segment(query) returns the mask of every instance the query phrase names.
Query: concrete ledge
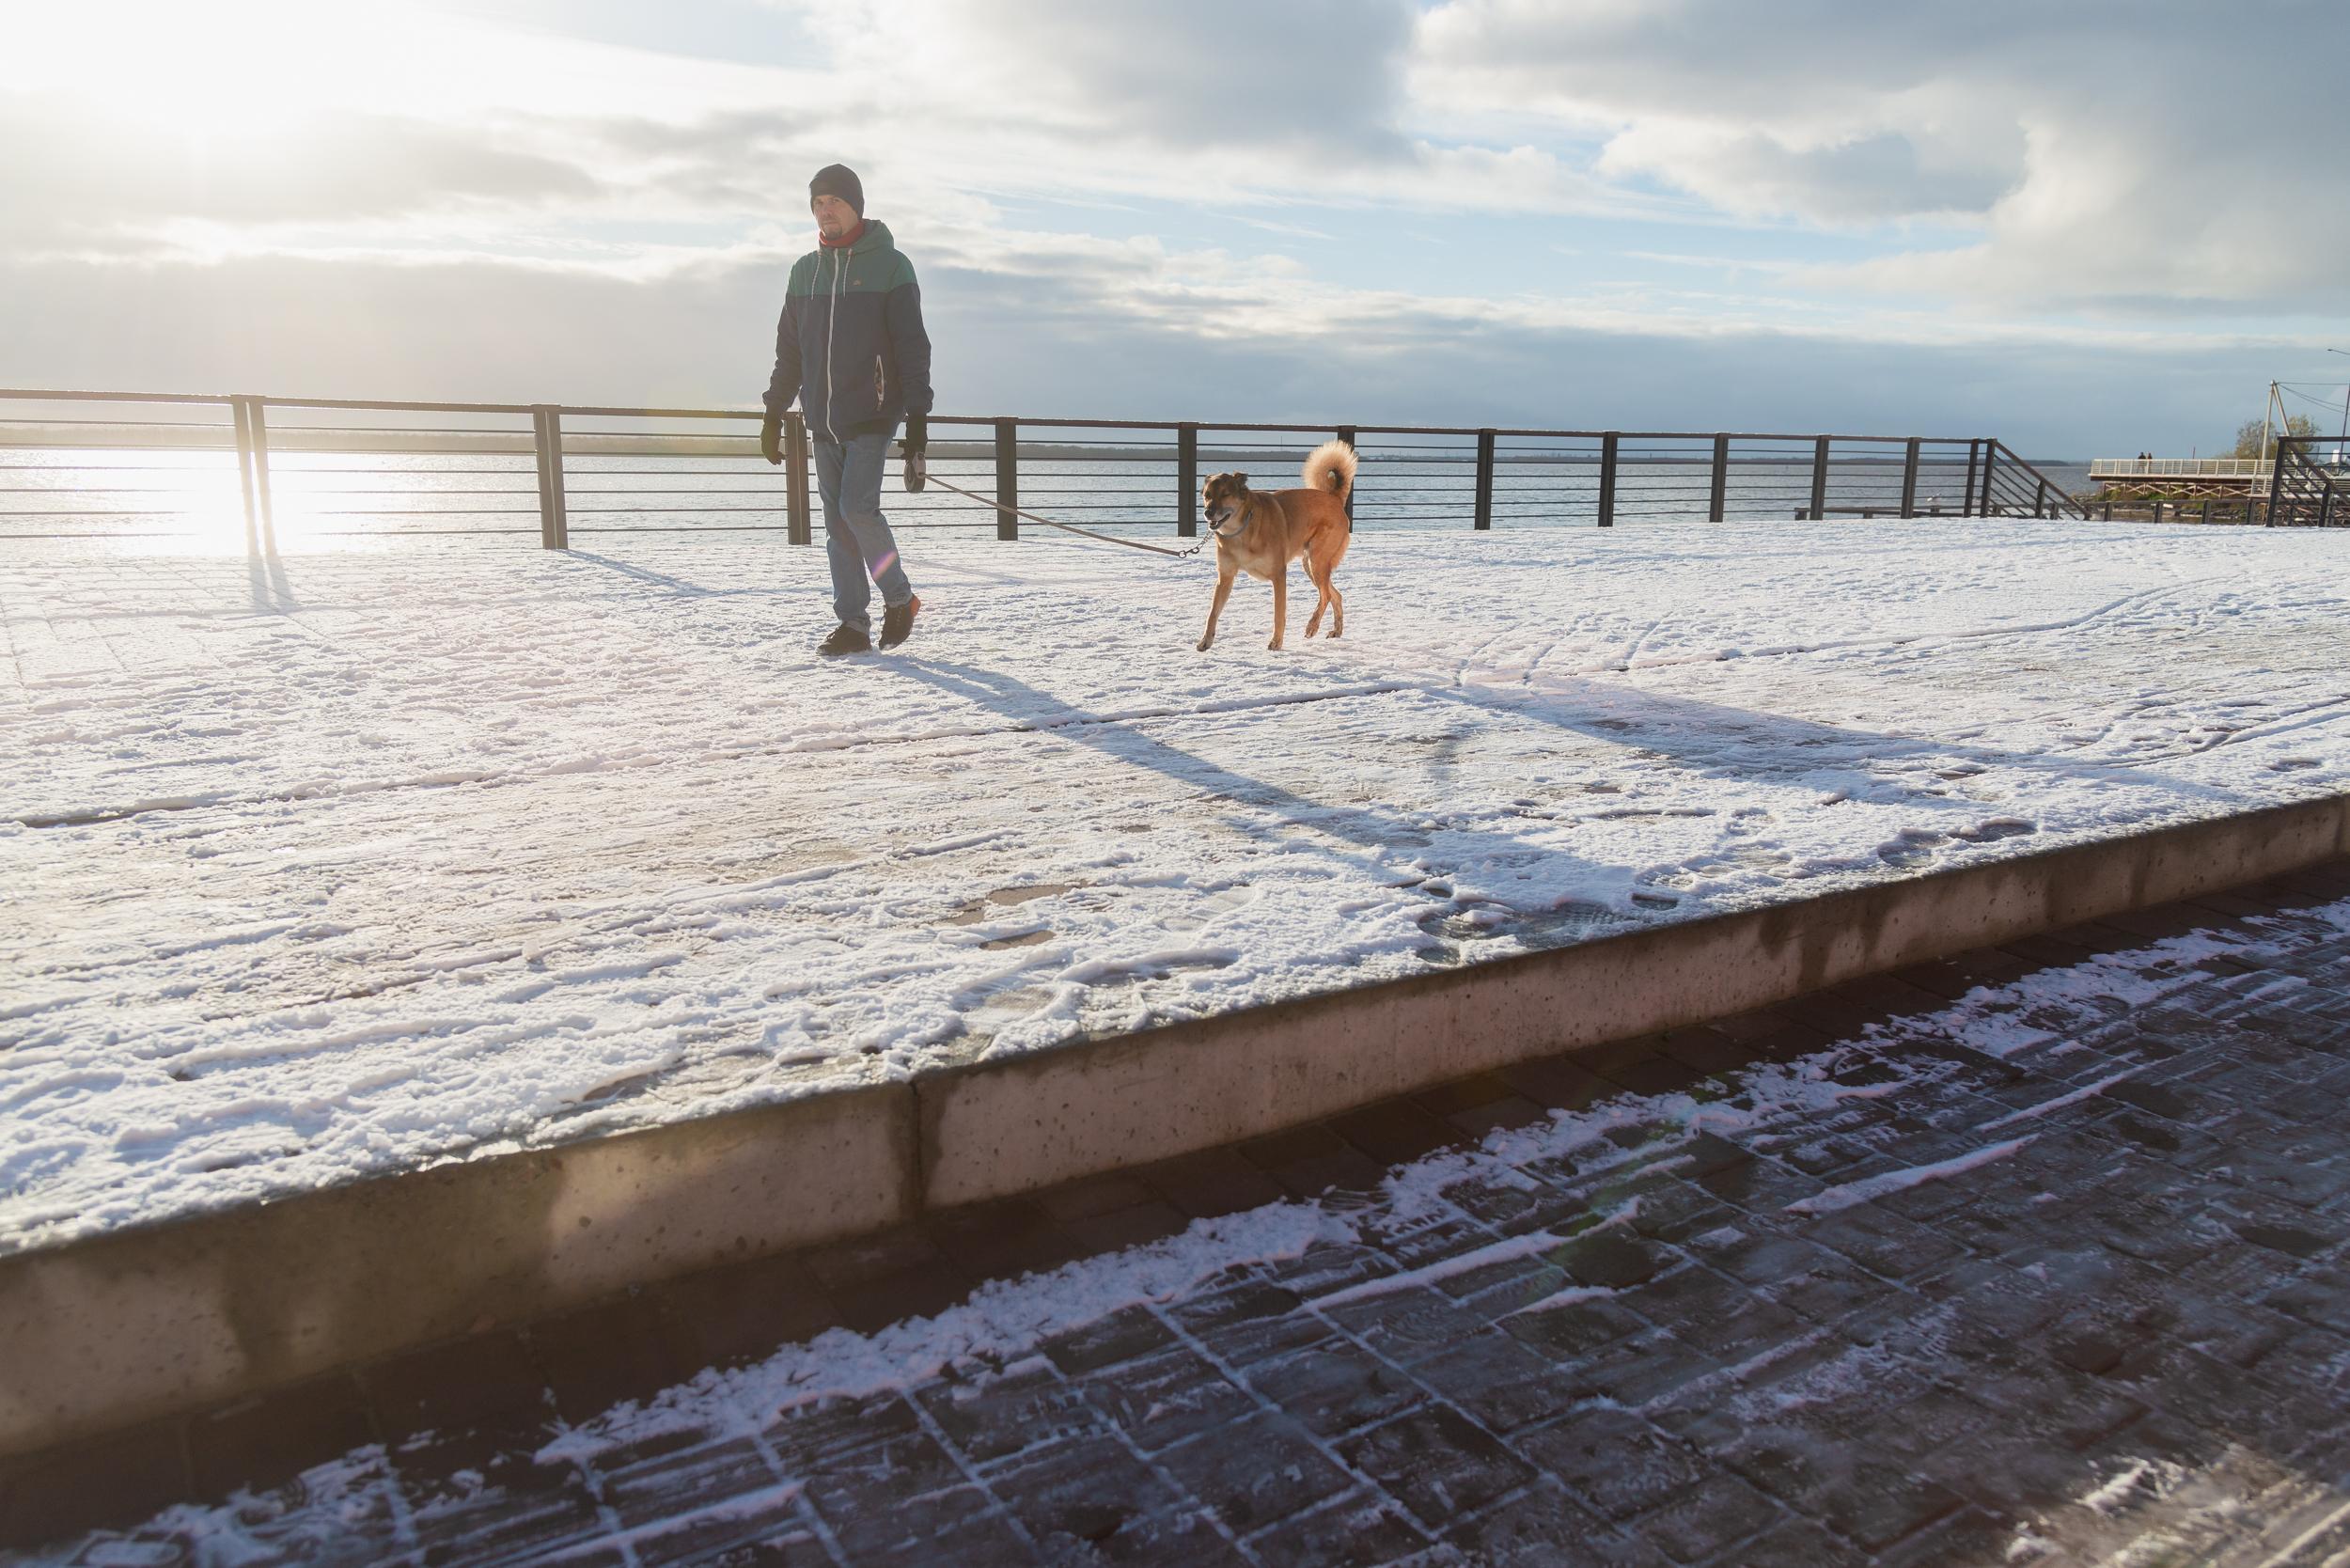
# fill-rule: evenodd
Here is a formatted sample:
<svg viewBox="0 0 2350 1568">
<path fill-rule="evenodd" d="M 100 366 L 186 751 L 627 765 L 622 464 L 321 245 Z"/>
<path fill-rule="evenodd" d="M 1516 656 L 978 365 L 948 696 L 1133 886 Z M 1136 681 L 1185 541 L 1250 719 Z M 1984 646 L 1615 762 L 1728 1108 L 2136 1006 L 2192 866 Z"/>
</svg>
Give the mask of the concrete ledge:
<svg viewBox="0 0 2350 1568">
<path fill-rule="evenodd" d="M 2253 881 L 2350 854 L 2350 799 L 2336 798 L 2219 818 L 1757 909 L 1655 927 L 1552 950 L 931 1074 L 918 1079 L 927 1208 L 973 1201 L 1253 1137 L 1496 1067 L 1746 1011 L 1867 975 Z"/>
<path fill-rule="evenodd" d="M 474 1159 L 0 1259 L 0 1455 L 22 1452 L 239 1398 L 494 1321 L 511 1323 L 724 1262 L 881 1229 L 921 1214 L 1261 1135 L 1497 1066 L 1733 1013 L 1869 974 L 2269 877 L 2350 854 L 2350 796 L 2215 819 L 1763 908 L 1641 930 L 1570 947 L 995 1061 L 540 1151 Z"/>
<path fill-rule="evenodd" d="M 512 1321 L 726 1261 L 883 1228 L 912 1216 L 916 1203 L 910 1093 L 902 1083 L 819 1095 L 776 1105 L 540 1151 L 460 1162 L 0 1259 L 0 1455 L 26 1450 L 259 1391 L 418 1342 L 464 1333 L 485 1320 Z"/>
</svg>

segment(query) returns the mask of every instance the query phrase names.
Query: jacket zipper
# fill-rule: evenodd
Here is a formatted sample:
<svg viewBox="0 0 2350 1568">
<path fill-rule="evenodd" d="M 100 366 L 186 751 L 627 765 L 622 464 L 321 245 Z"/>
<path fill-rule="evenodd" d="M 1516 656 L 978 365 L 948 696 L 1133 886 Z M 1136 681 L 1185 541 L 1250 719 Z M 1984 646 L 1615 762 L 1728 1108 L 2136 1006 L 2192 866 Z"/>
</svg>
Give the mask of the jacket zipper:
<svg viewBox="0 0 2350 1568">
<path fill-rule="evenodd" d="M 875 357 L 876 394 L 876 414 L 878 415 L 885 405 L 885 375 L 883 357 L 877 353 Z"/>
<path fill-rule="evenodd" d="M 827 434 L 838 446 L 838 438 L 834 417 L 834 403 L 837 397 L 834 369 L 835 353 L 837 337 L 837 313 L 846 256 L 846 250 L 836 250 L 834 254 L 835 263 L 835 280 L 828 315 L 826 361 L 827 399 Z"/>
</svg>

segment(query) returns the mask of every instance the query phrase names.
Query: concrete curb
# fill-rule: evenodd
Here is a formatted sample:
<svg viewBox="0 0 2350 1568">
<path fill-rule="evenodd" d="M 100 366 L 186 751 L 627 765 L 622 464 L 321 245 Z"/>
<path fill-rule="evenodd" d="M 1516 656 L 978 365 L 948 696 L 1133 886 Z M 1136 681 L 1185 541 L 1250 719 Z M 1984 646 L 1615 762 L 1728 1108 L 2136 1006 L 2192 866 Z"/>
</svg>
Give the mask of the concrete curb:
<svg viewBox="0 0 2350 1568">
<path fill-rule="evenodd" d="M 882 1229 L 923 1213 L 1250 1137 L 1497 1066 L 1741 1011 L 1862 976 L 2274 876 L 2350 854 L 2350 795 L 2209 820 L 1772 906 L 1625 933 L 1583 944 L 1103 1040 L 539 1151 L 462 1161 L 0 1259 L 0 1456 L 232 1400 L 494 1321 L 514 1322 L 728 1261 Z"/>
</svg>

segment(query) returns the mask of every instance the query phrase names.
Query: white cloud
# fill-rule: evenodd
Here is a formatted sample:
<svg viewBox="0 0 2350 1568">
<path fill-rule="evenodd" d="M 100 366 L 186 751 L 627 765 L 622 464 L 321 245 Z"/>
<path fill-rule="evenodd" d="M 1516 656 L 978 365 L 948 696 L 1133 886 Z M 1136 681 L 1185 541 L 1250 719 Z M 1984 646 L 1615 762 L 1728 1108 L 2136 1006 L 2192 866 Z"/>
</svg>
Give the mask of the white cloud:
<svg viewBox="0 0 2350 1568">
<path fill-rule="evenodd" d="M 1966 8 L 1886 6 L 1873 0 L 1811 0 L 1768 8 L 1732 0 L 1649 0 L 1563 8 L 1523 0 L 1447 0 L 1422 19 L 1413 90 L 1454 121 L 1527 127 L 1540 120 L 1603 140 L 1600 173 L 1658 180 L 1728 213 L 1859 226 L 1921 218 L 1958 219 L 1982 230 L 1973 248 L 1896 254 L 1810 275 L 1813 285 L 2052 305 L 2136 304 L 2153 296 L 2300 308 L 2339 301 L 2346 286 L 2337 259 L 2350 235 L 2350 204 L 2317 196 L 2310 166 L 2350 128 L 2338 74 L 2350 47 L 2350 12 L 2313 5 L 2245 10 L 2184 0 L 2050 6 L 2010 0 Z"/>
</svg>

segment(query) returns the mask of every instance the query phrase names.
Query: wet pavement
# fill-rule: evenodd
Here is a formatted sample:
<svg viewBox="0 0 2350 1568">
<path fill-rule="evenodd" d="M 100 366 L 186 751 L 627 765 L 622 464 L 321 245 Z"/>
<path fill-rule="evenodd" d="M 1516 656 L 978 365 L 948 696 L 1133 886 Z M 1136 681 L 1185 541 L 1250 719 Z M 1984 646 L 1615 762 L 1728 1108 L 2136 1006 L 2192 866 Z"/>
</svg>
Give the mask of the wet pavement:
<svg viewBox="0 0 2350 1568">
<path fill-rule="evenodd" d="M 548 1322 L 500 1327 L 256 1402 L 0 1467 L 0 1536 L 39 1562 L 1653 1564 L 2337 1563 L 2350 1551 L 2350 867 L 1864 980 L 1757 1014 L 1467 1081 L 1255 1142 L 937 1218 L 908 1231 L 702 1275 Z"/>
</svg>

